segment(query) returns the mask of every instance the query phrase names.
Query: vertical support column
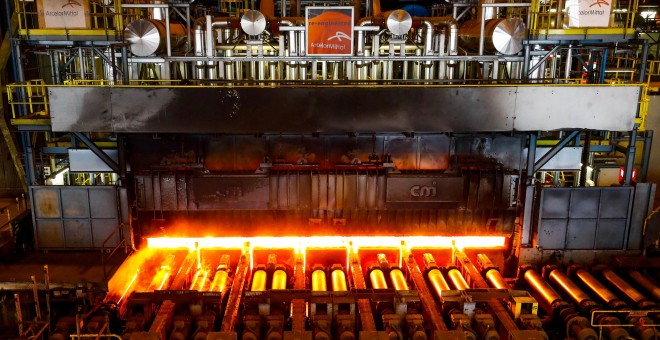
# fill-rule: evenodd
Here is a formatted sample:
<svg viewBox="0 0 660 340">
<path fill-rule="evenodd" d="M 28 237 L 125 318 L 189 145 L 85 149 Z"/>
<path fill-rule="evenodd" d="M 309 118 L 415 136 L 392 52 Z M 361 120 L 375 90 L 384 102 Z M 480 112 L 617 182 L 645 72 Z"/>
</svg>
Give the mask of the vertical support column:
<svg viewBox="0 0 660 340">
<path fill-rule="evenodd" d="M 532 227 L 533 205 L 535 188 L 534 187 L 534 167 L 536 155 L 536 144 L 537 138 L 536 134 L 533 133 L 529 135 L 529 143 L 527 159 L 526 174 L 524 185 L 521 190 L 524 190 L 524 198 L 522 222 L 522 226 L 521 245 L 526 246 L 532 246 Z"/>
<path fill-rule="evenodd" d="M 642 165 L 640 170 L 638 173 L 639 182 L 645 182 L 647 179 L 651 153 L 651 149 L 653 140 L 653 130 L 647 130 L 643 132 L 645 136 L 644 139 L 644 146 L 642 158 Z"/>
<path fill-rule="evenodd" d="M 637 128 L 636 126 L 630 133 L 628 149 L 626 155 L 624 173 L 624 181 L 623 185 L 627 186 L 631 185 L 632 181 L 632 176 L 634 169 L 634 163 L 636 150 Z"/>
<path fill-rule="evenodd" d="M 644 39 L 643 46 L 642 57 L 642 61 L 640 67 L 640 72 L 638 81 L 643 84 L 646 80 L 646 67 L 648 59 L 649 44 L 648 40 Z"/>
<path fill-rule="evenodd" d="M 584 144 L 582 154 L 582 158 L 581 162 L 582 162 L 579 184 L 580 187 L 585 187 L 587 178 L 587 169 L 589 164 L 590 152 L 591 135 L 591 131 L 585 131 L 585 137 Z"/>
</svg>

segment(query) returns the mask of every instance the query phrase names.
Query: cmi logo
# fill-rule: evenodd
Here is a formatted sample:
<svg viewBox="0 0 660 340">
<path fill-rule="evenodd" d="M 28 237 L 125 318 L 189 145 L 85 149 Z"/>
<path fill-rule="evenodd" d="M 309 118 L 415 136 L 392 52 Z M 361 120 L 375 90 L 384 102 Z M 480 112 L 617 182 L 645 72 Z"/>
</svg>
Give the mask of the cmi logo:
<svg viewBox="0 0 660 340">
<path fill-rule="evenodd" d="M 416 197 L 436 197 L 437 191 L 436 186 L 436 182 L 434 181 L 431 186 L 425 186 L 415 185 L 410 188 L 410 192 L 411 196 Z"/>
</svg>

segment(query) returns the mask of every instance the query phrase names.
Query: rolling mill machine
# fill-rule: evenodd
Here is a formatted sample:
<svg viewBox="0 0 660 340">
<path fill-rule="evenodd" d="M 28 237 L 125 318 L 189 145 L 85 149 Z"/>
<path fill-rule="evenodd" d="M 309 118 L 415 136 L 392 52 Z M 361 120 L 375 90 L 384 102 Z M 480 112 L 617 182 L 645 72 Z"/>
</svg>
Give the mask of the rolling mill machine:
<svg viewBox="0 0 660 340">
<path fill-rule="evenodd" d="M 98 251 L 104 264 L 123 253 L 127 259 L 94 282 L 51 282 L 47 267 L 45 284 L 0 282 L 0 314 L 11 338 L 85 339 L 350 340 L 530 339 L 660 339 L 660 263 L 657 259 L 660 221 L 653 211 L 656 184 L 646 182 L 653 132 L 647 129 L 649 44 L 635 29 L 636 1 L 457 1 L 417 4 L 416 10 L 378 1 L 219 1 L 17 0 L 3 4 L 10 21 L 14 83 L 7 86 L 11 130 L 2 128 L 31 204 L 32 247 L 41 252 Z"/>
</svg>

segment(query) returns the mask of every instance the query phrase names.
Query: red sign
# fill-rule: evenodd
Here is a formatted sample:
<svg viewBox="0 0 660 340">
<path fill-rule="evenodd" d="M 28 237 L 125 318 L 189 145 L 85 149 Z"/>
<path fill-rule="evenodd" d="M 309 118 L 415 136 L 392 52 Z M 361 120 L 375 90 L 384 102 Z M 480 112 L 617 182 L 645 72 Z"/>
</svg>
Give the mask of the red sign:
<svg viewBox="0 0 660 340">
<path fill-rule="evenodd" d="M 353 7 L 307 7 L 306 11 L 307 55 L 332 56 L 348 56 L 353 54 Z"/>
</svg>

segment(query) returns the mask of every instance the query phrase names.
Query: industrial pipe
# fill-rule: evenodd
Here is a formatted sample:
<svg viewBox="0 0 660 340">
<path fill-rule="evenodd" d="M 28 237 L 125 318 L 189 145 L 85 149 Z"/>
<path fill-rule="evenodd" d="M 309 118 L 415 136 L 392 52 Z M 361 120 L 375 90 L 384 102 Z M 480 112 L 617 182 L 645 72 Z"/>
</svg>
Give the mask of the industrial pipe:
<svg viewBox="0 0 660 340">
<path fill-rule="evenodd" d="M 332 271 L 331 275 L 332 277 L 332 287 L 333 291 L 337 292 L 338 291 L 347 291 L 346 275 L 345 275 L 344 271 L 340 269 L 335 269 L 337 270 Z"/>
<path fill-rule="evenodd" d="M 374 269 L 369 273 L 371 284 L 372 284 L 372 288 L 377 289 L 386 289 L 388 288 L 383 271 L 379 269 Z"/>
<path fill-rule="evenodd" d="M 452 268 L 447 273 L 448 276 L 454 287 L 458 290 L 465 290 L 470 288 L 468 284 L 465 280 L 462 275 L 458 269 Z"/>
<path fill-rule="evenodd" d="M 322 270 L 318 269 L 313 271 L 311 276 L 312 278 L 312 291 L 327 291 L 326 273 Z"/>
<path fill-rule="evenodd" d="M 400 269 L 392 269 L 390 272 L 390 278 L 393 284 L 394 288 L 398 291 L 405 291 L 409 290 L 409 288 L 405 278 L 404 275 Z"/>
<path fill-rule="evenodd" d="M 660 288 L 656 285 L 650 280 L 638 271 L 636 270 L 628 270 L 628 274 L 637 284 L 643 288 L 648 292 L 652 294 L 653 298 L 657 301 L 660 301 Z"/>
<path fill-rule="evenodd" d="M 281 269 L 277 269 L 273 274 L 272 285 L 271 285 L 273 290 L 281 290 L 286 289 L 287 285 L 287 272 Z"/>
<path fill-rule="evenodd" d="M 252 278 L 251 287 L 251 291 L 254 292 L 265 291 L 266 289 L 267 274 L 265 270 L 259 270 L 255 271 Z"/>
</svg>

